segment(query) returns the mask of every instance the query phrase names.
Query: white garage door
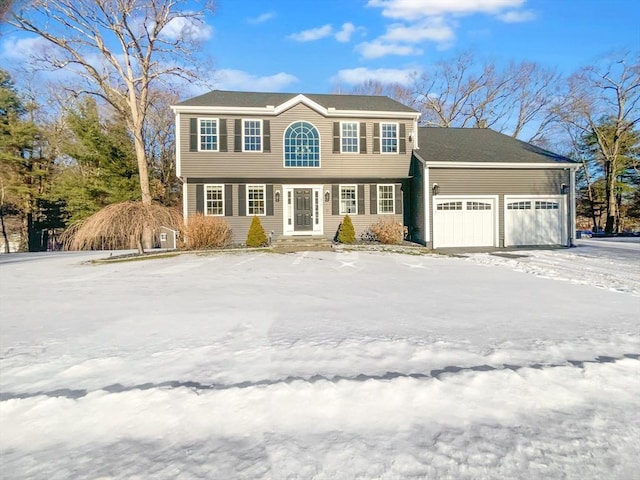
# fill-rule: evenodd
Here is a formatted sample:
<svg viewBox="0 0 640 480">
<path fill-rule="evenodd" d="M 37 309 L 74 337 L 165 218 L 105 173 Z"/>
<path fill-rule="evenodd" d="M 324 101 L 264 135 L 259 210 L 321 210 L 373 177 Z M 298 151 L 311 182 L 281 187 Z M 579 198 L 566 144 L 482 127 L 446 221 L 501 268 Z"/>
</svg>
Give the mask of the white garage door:
<svg viewBox="0 0 640 480">
<path fill-rule="evenodd" d="M 435 196 L 433 200 L 434 204 L 433 229 L 433 248 L 455 247 L 494 246 L 496 236 L 495 232 L 496 226 L 496 199 L 491 197 L 485 198 L 445 198 Z"/>
<path fill-rule="evenodd" d="M 505 246 L 541 245 L 566 245 L 566 234 L 563 227 L 564 223 L 564 197 L 553 197 L 544 198 L 505 198 Z"/>
</svg>

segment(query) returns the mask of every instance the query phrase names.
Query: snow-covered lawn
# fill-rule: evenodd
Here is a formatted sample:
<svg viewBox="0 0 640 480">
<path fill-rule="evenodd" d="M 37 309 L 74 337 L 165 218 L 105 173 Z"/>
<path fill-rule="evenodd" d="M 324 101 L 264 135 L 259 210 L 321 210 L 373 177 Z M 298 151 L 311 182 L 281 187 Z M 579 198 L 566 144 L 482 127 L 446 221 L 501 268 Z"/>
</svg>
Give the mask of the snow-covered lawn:
<svg viewBox="0 0 640 480">
<path fill-rule="evenodd" d="M 397 479 L 414 478 L 637 479 L 640 438 L 640 244 L 585 239 L 574 249 L 465 254 L 459 257 L 364 251 L 187 255 L 123 263 L 89 264 L 85 260 L 104 257 L 103 252 L 0 256 L 0 477 L 16 479 L 194 479 Z"/>
</svg>

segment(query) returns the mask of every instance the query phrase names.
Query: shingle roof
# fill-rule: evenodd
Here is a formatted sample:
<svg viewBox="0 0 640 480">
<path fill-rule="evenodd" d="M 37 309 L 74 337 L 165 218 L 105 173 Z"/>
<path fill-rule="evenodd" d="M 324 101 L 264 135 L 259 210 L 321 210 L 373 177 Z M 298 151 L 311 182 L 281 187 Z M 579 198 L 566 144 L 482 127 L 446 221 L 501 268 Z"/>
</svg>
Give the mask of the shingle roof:
<svg viewBox="0 0 640 480">
<path fill-rule="evenodd" d="M 224 107 L 236 107 L 241 108 L 250 107 L 263 108 L 269 105 L 278 106 L 299 95 L 298 93 L 273 93 L 226 91 L 215 90 L 184 101 L 177 106 L 201 106 Z M 303 94 L 301 94 L 325 108 L 333 108 L 340 110 L 384 111 L 393 112 L 417 112 L 413 109 L 406 106 L 388 97 L 382 96 L 354 95 L 328 94 Z"/>
<path fill-rule="evenodd" d="M 575 163 L 571 159 L 489 129 L 419 127 L 419 149 L 415 150 L 416 154 L 425 161 L 457 162 L 476 162 L 480 163 L 489 162 L 526 163 Z"/>
</svg>

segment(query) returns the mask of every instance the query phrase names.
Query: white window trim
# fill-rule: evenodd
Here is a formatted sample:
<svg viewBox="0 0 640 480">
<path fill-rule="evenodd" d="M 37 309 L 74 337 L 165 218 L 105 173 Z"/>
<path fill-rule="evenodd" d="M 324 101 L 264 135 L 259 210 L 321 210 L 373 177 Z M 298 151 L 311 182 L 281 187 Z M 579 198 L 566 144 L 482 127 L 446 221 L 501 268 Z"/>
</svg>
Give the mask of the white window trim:
<svg viewBox="0 0 640 480">
<path fill-rule="evenodd" d="M 376 200 L 377 204 L 377 214 L 384 215 L 395 215 L 395 184 L 377 184 L 376 188 L 377 190 Z M 380 187 L 385 186 L 392 186 L 392 198 L 393 212 L 381 212 L 381 207 L 380 209 L 381 204 Z"/>
<path fill-rule="evenodd" d="M 340 153 L 345 154 L 360 154 L 360 122 L 355 122 L 345 121 L 340 123 Z M 343 124 L 356 124 L 356 152 L 349 152 L 344 150 L 343 139 Z"/>
<path fill-rule="evenodd" d="M 343 215 L 358 216 L 358 184 L 339 184 L 338 194 L 339 198 L 339 214 Z M 343 210 L 342 197 L 342 189 L 346 187 L 353 188 L 355 192 L 355 203 L 356 213 L 348 213 Z"/>
<path fill-rule="evenodd" d="M 262 217 L 266 216 L 267 205 L 267 201 L 266 184 L 247 184 L 246 186 L 245 193 L 246 197 L 245 202 L 246 202 L 246 206 L 245 213 L 246 211 L 246 216 L 251 217 L 255 216 Z M 249 213 L 249 188 L 262 188 L 263 192 L 264 200 L 264 213 L 260 214 Z"/>
<path fill-rule="evenodd" d="M 395 155 L 399 154 L 400 147 L 399 142 L 399 122 L 381 122 L 380 125 L 380 153 L 387 155 Z M 396 142 L 396 152 L 383 152 L 383 125 L 396 125 L 396 134 L 395 138 Z"/>
<path fill-rule="evenodd" d="M 198 152 L 219 152 L 220 144 L 220 123 L 219 118 L 202 117 L 198 117 L 197 130 L 198 135 L 197 140 Z M 201 124 L 202 120 L 213 121 L 216 123 L 216 149 L 201 149 L 202 144 L 201 139 L 202 134 L 201 131 Z"/>
<path fill-rule="evenodd" d="M 205 216 L 216 216 L 221 217 L 225 216 L 225 184 L 204 184 L 203 189 L 204 187 L 204 200 L 203 211 Z M 209 214 L 207 206 L 208 199 L 207 198 L 207 193 L 208 187 L 220 187 L 222 191 L 222 214 Z"/>
<path fill-rule="evenodd" d="M 263 152 L 264 141 L 263 124 L 263 119 L 242 119 L 242 152 L 259 153 Z M 245 148 L 246 144 L 245 139 L 245 122 L 259 122 L 260 126 L 260 150 L 246 150 Z"/>
</svg>

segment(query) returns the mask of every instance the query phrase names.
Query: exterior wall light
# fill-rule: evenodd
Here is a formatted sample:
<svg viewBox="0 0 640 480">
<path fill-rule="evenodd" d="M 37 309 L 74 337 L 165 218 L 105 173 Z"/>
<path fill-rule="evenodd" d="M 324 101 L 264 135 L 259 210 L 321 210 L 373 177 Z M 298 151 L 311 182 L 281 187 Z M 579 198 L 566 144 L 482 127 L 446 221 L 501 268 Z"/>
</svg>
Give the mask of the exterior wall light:
<svg viewBox="0 0 640 480">
<path fill-rule="evenodd" d="M 276 203 L 279 203 L 280 201 L 281 195 L 280 190 L 276 190 L 275 195 L 275 199 Z"/>
<path fill-rule="evenodd" d="M 568 190 L 567 185 L 563 183 L 561 185 L 560 192 L 562 195 L 567 194 Z"/>
<path fill-rule="evenodd" d="M 436 183 L 434 183 L 432 187 L 432 193 L 434 196 L 439 194 L 439 185 Z"/>
<path fill-rule="evenodd" d="M 324 196 L 325 202 L 329 202 L 331 197 L 330 191 L 328 190 L 326 190 Z"/>
</svg>

